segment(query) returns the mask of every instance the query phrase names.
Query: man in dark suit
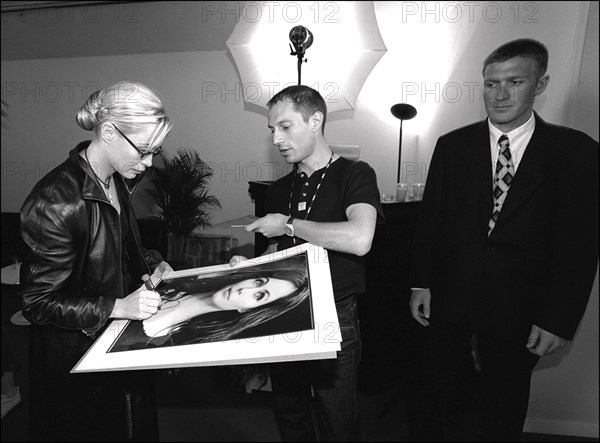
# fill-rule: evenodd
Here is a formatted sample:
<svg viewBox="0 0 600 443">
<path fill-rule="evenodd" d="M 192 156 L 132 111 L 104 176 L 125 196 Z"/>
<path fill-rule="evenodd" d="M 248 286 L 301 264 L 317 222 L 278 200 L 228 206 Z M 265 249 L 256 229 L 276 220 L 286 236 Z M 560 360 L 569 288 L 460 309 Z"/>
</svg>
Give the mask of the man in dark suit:
<svg viewBox="0 0 600 443">
<path fill-rule="evenodd" d="M 599 144 L 582 132 L 545 123 L 533 110 L 536 97 L 545 91 L 549 81 L 547 73 L 548 53 L 543 44 L 528 38 L 503 44 L 484 61 L 484 99 L 489 118 L 440 137 L 433 153 L 413 247 L 411 314 L 418 323 L 425 326 L 418 369 L 408 400 L 410 431 L 414 440 L 437 441 L 452 439 L 477 439 L 497 441 L 518 441 L 526 418 L 532 371 L 541 356 L 559 352 L 574 335 L 586 307 L 597 268 L 598 252 Z M 474 426 L 465 425 L 461 411 L 474 391 L 481 417 Z M 468 390 L 474 375 L 479 384 L 477 391 Z M 478 357 L 478 371 L 474 370 L 474 354 Z M 472 353 L 472 343 L 476 343 L 476 354 Z"/>
</svg>

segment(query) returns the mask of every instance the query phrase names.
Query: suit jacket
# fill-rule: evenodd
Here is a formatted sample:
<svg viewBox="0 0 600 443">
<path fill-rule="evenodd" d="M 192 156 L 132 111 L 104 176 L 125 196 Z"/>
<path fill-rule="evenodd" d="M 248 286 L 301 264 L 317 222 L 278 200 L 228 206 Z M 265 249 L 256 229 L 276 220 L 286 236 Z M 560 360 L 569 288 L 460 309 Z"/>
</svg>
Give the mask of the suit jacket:
<svg viewBox="0 0 600 443">
<path fill-rule="evenodd" d="M 598 256 L 599 144 L 582 132 L 546 123 L 535 113 L 536 127 L 514 178 L 494 229 L 488 239 L 488 222 L 492 212 L 492 167 L 487 120 L 464 127 L 440 137 L 433 153 L 413 245 L 411 280 L 413 287 L 431 288 L 431 320 L 453 321 L 467 313 L 484 327 L 502 333 L 534 324 L 565 339 L 572 339 L 586 307 L 596 271 Z"/>
</svg>

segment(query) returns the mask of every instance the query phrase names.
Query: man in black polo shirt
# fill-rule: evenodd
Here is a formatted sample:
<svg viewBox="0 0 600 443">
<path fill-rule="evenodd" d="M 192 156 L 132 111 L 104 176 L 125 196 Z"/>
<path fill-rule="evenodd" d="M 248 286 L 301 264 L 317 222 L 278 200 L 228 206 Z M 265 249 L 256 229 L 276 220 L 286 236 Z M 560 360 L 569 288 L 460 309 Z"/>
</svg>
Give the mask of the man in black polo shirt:
<svg viewBox="0 0 600 443">
<path fill-rule="evenodd" d="M 282 250 L 306 242 L 324 247 L 328 251 L 335 301 L 343 340 L 336 359 L 271 364 L 270 372 L 277 420 L 284 441 L 315 441 L 318 435 L 312 419 L 311 385 L 326 434 L 321 437 L 333 441 L 354 441 L 358 440 L 358 372 L 361 346 L 356 307 L 357 296 L 365 290 L 364 255 L 370 250 L 376 223 L 383 216 L 375 172 L 366 162 L 344 159 L 332 152 L 325 140 L 324 133 L 327 111 L 326 105 L 319 92 L 306 86 L 290 86 L 277 94 L 268 102 L 268 125 L 272 132 L 273 142 L 286 162 L 295 166 L 292 172 L 271 184 L 266 195 L 266 216 L 247 226 L 246 231 L 259 232 L 274 240 L 267 251 Z"/>
</svg>

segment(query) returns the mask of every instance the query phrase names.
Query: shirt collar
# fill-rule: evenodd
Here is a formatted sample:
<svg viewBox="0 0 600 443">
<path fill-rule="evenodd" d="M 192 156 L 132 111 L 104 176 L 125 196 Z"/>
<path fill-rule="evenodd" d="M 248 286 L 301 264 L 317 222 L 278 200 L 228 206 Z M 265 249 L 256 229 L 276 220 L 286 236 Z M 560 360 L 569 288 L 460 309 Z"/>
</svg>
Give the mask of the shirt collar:
<svg viewBox="0 0 600 443">
<path fill-rule="evenodd" d="M 490 138 L 490 143 L 492 147 L 496 146 L 501 135 L 506 134 L 509 139 L 510 145 L 511 147 L 516 146 L 519 142 L 519 140 L 522 140 L 533 132 L 535 128 L 535 119 L 533 111 L 531 116 L 525 123 L 518 127 L 507 133 L 503 132 L 497 128 L 493 125 L 488 116 L 488 123 Z"/>
</svg>

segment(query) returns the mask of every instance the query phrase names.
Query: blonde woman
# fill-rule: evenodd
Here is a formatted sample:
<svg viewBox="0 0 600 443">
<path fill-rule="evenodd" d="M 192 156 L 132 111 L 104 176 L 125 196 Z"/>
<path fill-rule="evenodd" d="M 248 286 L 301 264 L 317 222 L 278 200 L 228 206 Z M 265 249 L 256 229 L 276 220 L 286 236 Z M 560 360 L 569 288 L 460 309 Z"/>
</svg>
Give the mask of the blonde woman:
<svg viewBox="0 0 600 443">
<path fill-rule="evenodd" d="M 124 372 L 70 375 L 71 368 L 84 354 L 111 318 L 146 319 L 158 311 L 159 295 L 140 286 L 141 276 L 147 273 L 164 274 L 172 270 L 157 252 L 143 249 L 131 202 L 136 188 L 172 126 L 160 99 L 154 91 L 141 83 L 122 81 L 92 94 L 76 115 L 76 122 L 84 129 L 92 132 L 92 140 L 81 142 L 70 151 L 68 159 L 46 175 L 36 184 L 21 208 L 22 236 L 30 250 L 22 265 L 20 294 L 25 317 L 31 322 L 31 411 L 30 424 L 31 440 L 66 441 L 122 441 L 130 439 L 154 440 L 158 438 L 153 402 L 144 403 L 144 387 L 151 387 L 151 382 L 136 374 L 136 383 Z M 146 421 L 141 417 L 144 411 L 148 412 Z"/>
</svg>

